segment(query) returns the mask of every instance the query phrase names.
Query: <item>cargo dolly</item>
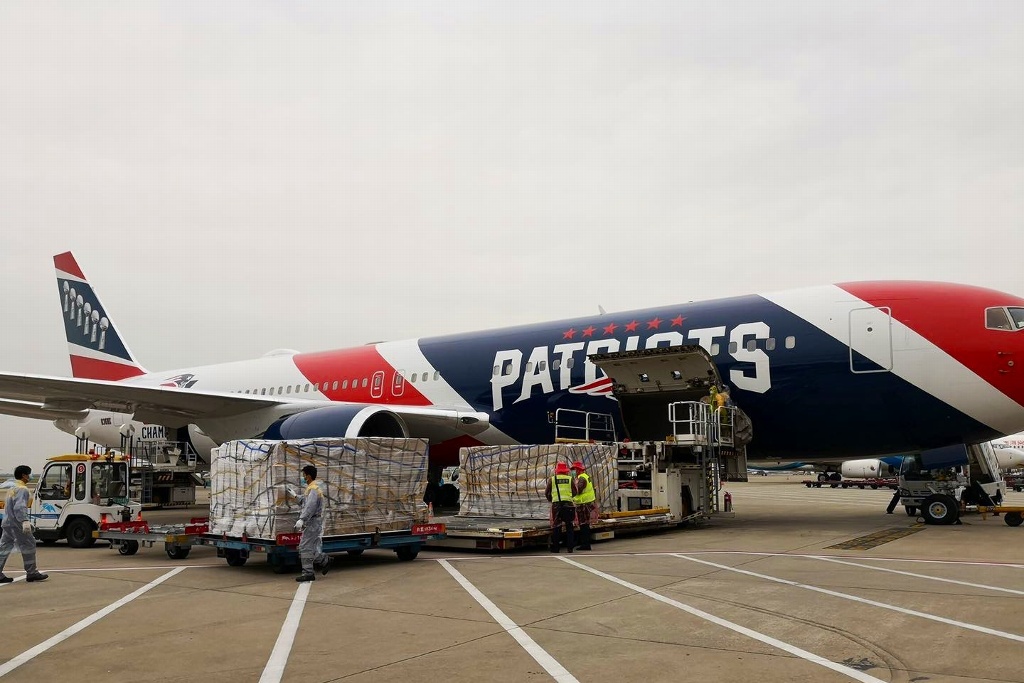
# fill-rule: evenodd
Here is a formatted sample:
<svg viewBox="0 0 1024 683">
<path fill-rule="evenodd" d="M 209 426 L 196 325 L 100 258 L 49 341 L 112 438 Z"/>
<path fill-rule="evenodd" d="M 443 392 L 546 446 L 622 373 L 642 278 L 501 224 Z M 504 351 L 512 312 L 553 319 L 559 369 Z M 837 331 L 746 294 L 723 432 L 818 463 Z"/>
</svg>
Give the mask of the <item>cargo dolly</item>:
<svg viewBox="0 0 1024 683">
<path fill-rule="evenodd" d="M 322 537 L 323 553 L 332 554 L 345 552 L 354 556 L 360 555 L 366 550 L 375 548 L 393 550 L 400 561 L 410 561 L 416 558 L 423 545 L 428 541 L 440 540 L 445 537 L 445 525 L 440 523 L 414 525 L 408 529 L 393 531 L 376 531 Z M 217 557 L 223 557 L 230 566 L 242 567 L 253 554 L 264 554 L 275 573 L 289 573 L 300 566 L 298 548 L 302 533 L 280 533 L 273 539 L 230 536 L 223 534 L 206 533 L 197 538 L 198 543 L 217 547 Z"/>
<path fill-rule="evenodd" d="M 1002 514 L 1006 525 L 1013 527 L 1020 526 L 1024 520 L 1024 506 L 1010 506 L 1006 505 L 990 506 L 983 506 L 979 505 L 976 510 L 982 514 L 983 520 L 987 514 Z"/>
<path fill-rule="evenodd" d="M 183 560 L 189 556 L 192 546 L 200 544 L 200 537 L 207 532 L 209 527 L 208 518 L 193 518 L 186 524 L 151 526 L 145 520 L 137 519 L 132 521 L 114 522 L 104 517 L 101 521 L 98 529 L 92 532 L 94 538 L 107 541 L 123 555 L 135 555 L 142 546 L 151 547 L 156 543 L 162 542 L 166 553 L 170 559 Z"/>
</svg>

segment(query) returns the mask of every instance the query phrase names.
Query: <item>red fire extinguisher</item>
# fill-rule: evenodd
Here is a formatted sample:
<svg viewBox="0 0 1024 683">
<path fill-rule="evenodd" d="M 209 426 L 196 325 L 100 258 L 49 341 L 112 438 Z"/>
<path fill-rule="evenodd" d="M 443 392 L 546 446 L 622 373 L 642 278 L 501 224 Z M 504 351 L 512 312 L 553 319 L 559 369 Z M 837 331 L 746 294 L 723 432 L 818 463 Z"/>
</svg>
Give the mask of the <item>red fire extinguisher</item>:
<svg viewBox="0 0 1024 683">
<path fill-rule="evenodd" d="M 724 494 L 724 512 L 732 512 L 732 498 L 731 494 L 727 490 Z"/>
</svg>

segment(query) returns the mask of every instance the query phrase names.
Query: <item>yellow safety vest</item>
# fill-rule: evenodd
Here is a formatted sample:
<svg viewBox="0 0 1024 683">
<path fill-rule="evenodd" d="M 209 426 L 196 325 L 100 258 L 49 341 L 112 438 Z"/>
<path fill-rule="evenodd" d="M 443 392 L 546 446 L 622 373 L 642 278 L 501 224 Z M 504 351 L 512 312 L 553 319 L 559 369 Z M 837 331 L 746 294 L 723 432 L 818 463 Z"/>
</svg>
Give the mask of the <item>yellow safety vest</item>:
<svg viewBox="0 0 1024 683">
<path fill-rule="evenodd" d="M 573 503 L 580 505 L 590 503 L 595 501 L 596 497 L 593 485 L 589 475 L 585 473 L 580 473 L 579 478 L 585 480 L 586 485 L 583 491 L 578 495 L 573 497 Z"/>
<path fill-rule="evenodd" d="M 570 475 L 556 475 L 551 478 L 552 484 L 552 502 L 572 502 L 573 498 L 572 487 L 572 480 Z"/>
</svg>

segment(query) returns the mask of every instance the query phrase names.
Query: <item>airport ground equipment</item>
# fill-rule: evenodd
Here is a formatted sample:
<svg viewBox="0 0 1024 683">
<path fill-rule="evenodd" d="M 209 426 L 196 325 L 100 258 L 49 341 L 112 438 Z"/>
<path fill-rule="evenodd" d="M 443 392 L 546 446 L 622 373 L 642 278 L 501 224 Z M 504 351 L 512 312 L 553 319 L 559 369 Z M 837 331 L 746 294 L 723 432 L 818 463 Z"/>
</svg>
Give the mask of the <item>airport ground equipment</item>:
<svg viewBox="0 0 1024 683">
<path fill-rule="evenodd" d="M 106 541 L 122 555 L 135 555 L 141 547 L 151 547 L 155 544 L 162 543 L 165 552 L 170 559 L 183 560 L 189 556 L 192 546 L 201 544 L 201 536 L 209 531 L 209 518 L 192 518 L 188 524 L 152 525 L 141 519 L 125 521 L 102 520 L 97 530 L 93 532 L 94 538 Z"/>
<path fill-rule="evenodd" d="M 393 550 L 400 561 L 414 560 L 425 543 L 443 539 L 445 535 L 445 524 L 435 522 L 414 525 L 409 529 L 394 531 L 379 531 L 323 537 L 323 552 L 327 554 L 347 553 L 356 557 L 369 549 Z M 285 573 L 297 570 L 300 566 L 298 547 L 302 533 L 282 533 L 272 539 L 250 538 L 246 536 L 234 537 L 223 534 L 205 534 L 199 537 L 199 543 L 217 547 L 217 556 L 225 559 L 228 565 L 238 567 L 243 566 L 251 556 L 260 554 L 265 556 L 268 562 L 276 573 Z"/>
<path fill-rule="evenodd" d="M 126 521 L 134 520 L 141 511 L 141 505 L 128 499 L 129 466 L 127 459 L 122 456 L 104 456 L 73 454 L 49 458 L 38 481 L 32 500 L 30 515 L 35 527 L 35 536 L 46 545 L 67 538 L 68 545 L 76 548 L 91 547 L 96 541 L 93 533 L 105 518 L 115 518 Z"/>
<path fill-rule="evenodd" d="M 979 505 L 995 507 L 1000 505 L 1005 495 L 1006 487 L 991 445 L 987 443 L 968 445 L 960 445 L 936 449 L 904 458 L 898 479 L 901 502 L 911 517 L 919 512 L 925 523 L 943 525 L 957 523 L 962 512 Z"/>
<path fill-rule="evenodd" d="M 475 458 L 496 451 L 495 447 L 463 448 L 459 458 L 469 472 L 460 478 L 465 496 L 459 515 L 437 518 L 448 527 L 444 541 L 432 545 L 489 550 L 506 550 L 547 544 L 550 536 L 549 505 L 542 497 L 543 487 L 555 461 L 571 462 L 582 458 L 592 476 L 599 474 L 594 484 L 602 498 L 600 517 L 591 523 L 591 540 L 606 540 L 616 536 L 670 528 L 730 513 L 719 509 L 719 494 L 722 486 L 720 453 L 735 446 L 729 420 L 702 401 L 681 401 L 644 409 L 664 410 L 668 429 L 663 439 L 599 444 L 526 445 L 505 447 L 496 455 L 496 476 L 474 477 Z M 503 483 L 519 478 L 522 487 L 496 488 L 495 477 Z M 492 511 L 480 499 L 500 498 Z M 486 495 L 477 494 L 476 487 L 486 488 Z"/>
<path fill-rule="evenodd" d="M 987 514 L 1002 514 L 1005 524 L 1012 527 L 1020 526 L 1024 520 L 1024 506 L 1014 506 L 1000 505 L 998 506 L 977 506 L 977 511 L 983 515 L 983 520 Z"/>
<path fill-rule="evenodd" d="M 868 479 L 843 479 L 838 481 L 828 480 L 804 480 L 800 482 L 809 488 L 855 488 L 864 489 L 868 488 L 873 489 L 885 488 L 898 489 L 898 480 L 895 478 L 870 478 Z"/>
</svg>

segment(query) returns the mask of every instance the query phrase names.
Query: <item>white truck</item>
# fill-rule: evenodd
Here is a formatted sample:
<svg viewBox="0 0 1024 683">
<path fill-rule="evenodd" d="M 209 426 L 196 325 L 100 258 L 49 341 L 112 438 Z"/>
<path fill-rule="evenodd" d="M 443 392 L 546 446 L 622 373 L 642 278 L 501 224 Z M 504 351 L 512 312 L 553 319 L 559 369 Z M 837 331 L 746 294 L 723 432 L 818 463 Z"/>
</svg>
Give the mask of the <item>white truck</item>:
<svg viewBox="0 0 1024 683">
<path fill-rule="evenodd" d="M 968 446 L 959 445 L 930 450 L 904 459 L 898 479 L 900 501 L 910 516 L 920 515 L 927 524 L 944 525 L 959 523 L 960 514 L 970 506 L 995 507 L 1001 505 L 1006 493 L 1006 485 L 991 445 L 987 442 Z"/>
<path fill-rule="evenodd" d="M 129 467 L 123 456 L 104 456 L 73 454 L 49 458 L 40 477 L 31 503 L 30 516 L 35 528 L 35 536 L 45 544 L 52 544 L 61 539 L 66 539 L 69 546 L 76 548 L 90 547 L 95 544 L 94 532 L 104 518 L 126 521 L 137 517 L 141 511 L 141 504 L 128 500 Z"/>
</svg>

